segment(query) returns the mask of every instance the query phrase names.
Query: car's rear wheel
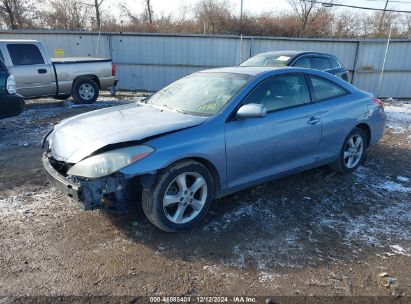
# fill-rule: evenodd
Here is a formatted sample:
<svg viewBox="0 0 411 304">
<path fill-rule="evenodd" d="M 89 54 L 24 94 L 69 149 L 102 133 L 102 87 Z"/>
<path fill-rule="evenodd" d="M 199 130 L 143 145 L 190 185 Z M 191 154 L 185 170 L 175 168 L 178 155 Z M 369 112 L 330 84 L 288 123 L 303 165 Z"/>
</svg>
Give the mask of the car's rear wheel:
<svg viewBox="0 0 411 304">
<path fill-rule="evenodd" d="M 366 156 L 367 142 L 367 137 L 363 130 L 358 128 L 354 128 L 346 138 L 343 144 L 337 161 L 331 164 L 331 168 L 339 172 L 351 173 L 359 166 L 364 162 Z"/>
<path fill-rule="evenodd" d="M 173 165 L 159 175 L 157 181 L 152 187 L 143 190 L 142 203 L 144 212 L 149 220 L 156 226 L 161 229 L 168 232 L 176 232 L 190 229 L 199 223 L 205 216 L 208 210 L 212 200 L 213 186 L 212 178 L 207 168 L 201 164 L 195 161 L 184 161 Z"/>
<path fill-rule="evenodd" d="M 72 94 L 74 101 L 79 104 L 89 104 L 93 103 L 97 100 L 99 93 L 99 89 L 97 84 L 92 80 L 88 78 L 81 78 L 77 80 L 76 80 L 73 85 Z"/>
</svg>

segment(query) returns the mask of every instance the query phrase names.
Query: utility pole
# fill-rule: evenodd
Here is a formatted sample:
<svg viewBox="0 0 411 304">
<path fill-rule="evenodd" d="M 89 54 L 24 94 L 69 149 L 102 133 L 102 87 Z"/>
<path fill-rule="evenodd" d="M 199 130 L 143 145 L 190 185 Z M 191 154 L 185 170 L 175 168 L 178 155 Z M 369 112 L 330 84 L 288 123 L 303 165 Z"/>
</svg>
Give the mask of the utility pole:
<svg viewBox="0 0 411 304">
<path fill-rule="evenodd" d="M 381 18 L 378 30 L 378 33 L 380 36 L 382 28 L 384 22 L 386 11 L 389 1 L 390 0 L 386 0 L 383 12 Z"/>
</svg>

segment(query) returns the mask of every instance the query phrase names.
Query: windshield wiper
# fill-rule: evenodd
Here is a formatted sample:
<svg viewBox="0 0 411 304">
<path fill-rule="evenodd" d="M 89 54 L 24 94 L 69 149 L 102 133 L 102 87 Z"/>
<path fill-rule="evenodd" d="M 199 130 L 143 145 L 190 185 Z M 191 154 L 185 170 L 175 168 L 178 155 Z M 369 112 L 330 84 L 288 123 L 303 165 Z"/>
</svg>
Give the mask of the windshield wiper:
<svg viewBox="0 0 411 304">
<path fill-rule="evenodd" d="M 172 108 L 165 104 L 162 105 L 162 106 L 167 108 L 167 109 L 181 113 L 185 114 L 187 113 L 183 110 L 177 109 Z"/>
</svg>

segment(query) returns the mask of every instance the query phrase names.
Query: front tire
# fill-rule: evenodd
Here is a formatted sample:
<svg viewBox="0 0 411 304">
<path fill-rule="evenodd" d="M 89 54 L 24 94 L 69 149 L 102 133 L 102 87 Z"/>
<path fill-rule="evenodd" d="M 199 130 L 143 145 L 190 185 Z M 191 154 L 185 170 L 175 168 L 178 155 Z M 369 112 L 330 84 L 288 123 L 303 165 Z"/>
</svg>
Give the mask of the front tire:
<svg viewBox="0 0 411 304">
<path fill-rule="evenodd" d="M 97 84 L 92 80 L 88 78 L 80 78 L 74 82 L 72 90 L 72 95 L 75 102 L 75 103 L 80 104 L 90 104 L 94 103 L 97 99 L 99 95 L 99 89 Z"/>
<path fill-rule="evenodd" d="M 167 232 L 177 232 L 191 229 L 204 219 L 212 201 L 213 183 L 211 175 L 207 168 L 200 163 L 193 161 L 184 161 L 173 165 L 164 172 L 159 175 L 157 180 L 152 187 L 143 190 L 142 201 L 143 210 L 150 222 L 160 229 Z"/>
<path fill-rule="evenodd" d="M 365 161 L 366 155 L 367 143 L 368 141 L 367 136 L 364 131 L 358 128 L 354 128 L 346 138 L 342 146 L 338 159 L 332 164 L 330 166 L 334 171 L 345 173 L 350 173 L 352 172 Z"/>
</svg>

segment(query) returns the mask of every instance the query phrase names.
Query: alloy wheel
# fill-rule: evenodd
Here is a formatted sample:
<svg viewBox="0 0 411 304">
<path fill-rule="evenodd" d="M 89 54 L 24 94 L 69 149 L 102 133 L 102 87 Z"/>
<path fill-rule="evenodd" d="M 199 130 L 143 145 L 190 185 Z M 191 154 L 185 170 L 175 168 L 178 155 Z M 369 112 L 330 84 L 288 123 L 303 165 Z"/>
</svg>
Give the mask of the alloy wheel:
<svg viewBox="0 0 411 304">
<path fill-rule="evenodd" d="M 360 135 L 356 134 L 353 134 L 347 142 L 344 151 L 344 163 L 347 168 L 351 169 L 358 165 L 360 161 L 363 154 L 364 148 L 364 144 L 363 139 Z"/>
<path fill-rule="evenodd" d="M 195 172 L 186 172 L 179 175 L 168 185 L 163 198 L 163 206 L 165 214 L 168 220 L 175 224 L 182 224 L 187 223 L 195 219 L 202 211 L 206 202 L 208 193 L 207 184 L 204 178 L 199 174 Z"/>
</svg>

